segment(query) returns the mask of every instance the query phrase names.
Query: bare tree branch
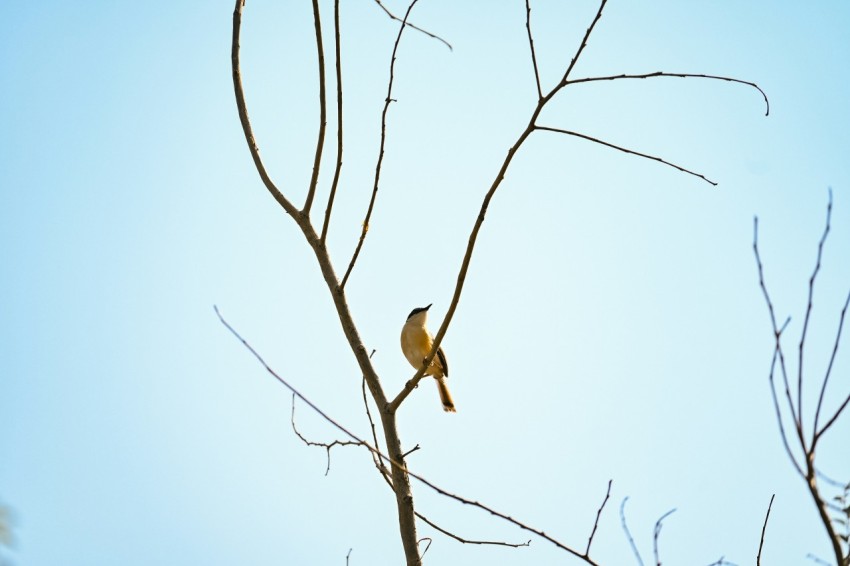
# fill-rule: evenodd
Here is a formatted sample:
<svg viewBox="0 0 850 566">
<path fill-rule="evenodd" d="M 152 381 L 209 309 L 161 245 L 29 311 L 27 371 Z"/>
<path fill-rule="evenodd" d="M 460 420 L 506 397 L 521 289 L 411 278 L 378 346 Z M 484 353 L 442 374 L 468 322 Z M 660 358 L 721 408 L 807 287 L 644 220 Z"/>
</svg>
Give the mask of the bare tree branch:
<svg viewBox="0 0 850 566">
<path fill-rule="evenodd" d="M 805 474 L 792 451 L 788 440 L 788 436 L 785 430 L 782 414 L 777 396 L 774 375 L 775 364 L 779 354 L 778 350 L 775 350 L 769 375 L 769 380 L 771 391 L 773 404 L 777 420 L 780 430 L 780 436 L 787 454 L 797 472 L 801 478 L 805 479 Z"/>
<path fill-rule="evenodd" d="M 308 399 L 271 368 L 260 355 L 223 317 L 218 308 L 214 306 L 216 314 L 220 321 L 243 345 L 260 363 L 268 373 L 332 425 L 352 440 L 366 448 L 391 465 L 393 469 L 398 469 L 417 480 L 439 494 L 464 504 L 476 507 L 509 522 L 522 529 L 531 532 L 552 543 L 559 548 L 583 560 L 591 566 L 599 566 L 586 555 L 560 542 L 542 531 L 527 525 L 482 503 L 464 498 L 439 487 L 423 477 L 408 470 L 404 464 L 384 454 L 364 440 L 355 435 L 324 412 L 316 405 Z"/>
<path fill-rule="evenodd" d="M 766 111 L 765 116 L 769 116 L 769 102 L 766 93 L 755 83 L 751 82 L 724 76 L 686 73 L 671 73 L 658 71 L 650 73 L 640 74 L 625 74 L 585 78 L 565 81 L 565 84 L 575 84 L 602 81 L 609 81 L 625 79 L 646 79 L 663 77 L 676 78 L 699 78 L 713 80 L 717 80 L 747 85 L 756 89 L 762 96 L 766 105 Z"/>
<path fill-rule="evenodd" d="M 531 55 L 536 86 L 538 94 L 538 99 L 542 99 L 543 95 L 541 87 L 540 78 L 537 62 L 533 38 L 531 30 L 531 26 L 530 15 L 531 13 L 530 0 L 525 0 L 526 10 L 526 26 L 528 39 Z"/>
<path fill-rule="evenodd" d="M 325 448 L 327 455 L 327 465 L 325 473 L 325 477 L 329 474 L 331 449 L 335 446 L 364 446 L 364 443 L 359 441 L 346 441 L 334 440 L 333 442 L 329 443 L 310 441 L 299 432 L 296 426 L 295 419 L 295 395 L 294 392 L 292 396 L 291 417 L 291 425 L 294 432 L 307 446 L 313 446 Z"/>
<path fill-rule="evenodd" d="M 822 434 L 831 427 L 850 402 L 850 393 L 822 429 L 818 430 L 817 427 L 818 419 L 826 387 L 828 382 L 839 345 L 842 332 L 843 325 L 850 301 L 850 291 L 848 295 L 841 312 L 837 333 L 827 370 L 823 381 L 816 412 L 814 429 L 815 433 L 812 443 L 812 450 L 814 450 L 815 445 Z"/>
<path fill-rule="evenodd" d="M 417 512 L 416 516 L 424 522 L 433 528 L 449 537 L 454 539 L 463 544 L 484 545 L 490 545 L 512 547 L 514 548 L 530 546 L 530 540 L 524 543 L 510 543 L 498 541 L 484 541 L 465 539 L 435 524 L 424 516 Z"/>
<path fill-rule="evenodd" d="M 327 122 L 326 109 L 326 97 L 324 51 L 322 38 L 320 12 L 319 9 L 318 0 L 313 0 L 313 11 L 317 50 L 318 54 L 319 89 L 320 113 L 320 122 L 312 175 L 303 211 L 304 216 L 309 217 L 317 185 L 322 154 L 323 155 L 325 134 Z"/>
<path fill-rule="evenodd" d="M 654 528 L 653 541 L 653 546 L 654 554 L 656 562 L 656 566 L 661 566 L 660 556 L 658 550 L 658 541 L 662 527 L 662 521 L 677 510 L 675 508 L 670 510 L 661 516 L 657 521 Z"/>
<path fill-rule="evenodd" d="M 566 70 L 560 83 L 556 88 L 557 89 L 562 86 L 566 86 L 569 76 L 579 59 L 584 49 L 595 26 L 600 19 L 607 0 L 602 0 L 595 16 L 585 34 L 580 45 Z"/>
<path fill-rule="evenodd" d="M 299 217 L 300 213 L 281 192 L 270 178 L 262 161 L 248 115 L 245 101 L 245 97 L 241 77 L 239 53 L 240 43 L 241 18 L 245 0 L 236 0 L 233 16 L 232 50 L 231 49 L 232 72 L 233 80 L 238 112 L 245 137 L 256 168 L 266 188 L 287 213 L 295 218 Z"/>
<path fill-rule="evenodd" d="M 644 566 L 644 563 L 630 531 L 628 527 L 625 515 L 625 505 L 629 498 L 625 497 L 622 502 L 620 508 L 621 525 L 626 535 L 631 548 L 637 561 L 640 566 Z"/>
<path fill-rule="evenodd" d="M 422 365 L 386 408 L 388 412 L 395 413 L 403 401 L 418 385 L 437 352 L 454 315 L 462 292 L 476 240 L 492 198 L 504 179 L 506 173 L 516 153 L 533 131 L 543 129 L 580 137 L 632 154 L 658 161 L 700 178 L 712 184 L 717 184 L 703 176 L 652 156 L 633 151 L 573 132 L 537 126 L 537 120 L 546 104 L 563 88 L 569 84 L 569 77 L 585 48 L 596 24 L 600 19 L 607 0 L 602 0 L 595 16 L 584 36 L 562 79 L 555 87 L 539 100 L 526 126 L 509 150 L 483 200 L 480 211 L 468 240 L 467 248 L 460 267 L 454 292 L 445 316 L 434 338 L 431 351 L 425 358 Z M 530 24 L 527 28 L 530 43 L 532 40 Z M 703 78 L 714 78 L 726 80 L 726 78 L 707 75 Z M 580 79 L 587 83 L 590 79 Z"/>
<path fill-rule="evenodd" d="M 769 311 L 775 340 L 775 350 L 774 354 L 779 360 L 784 384 L 786 397 L 799 442 L 805 453 L 806 445 L 803 435 L 802 424 L 798 410 L 795 406 L 792 398 L 785 364 L 784 355 L 781 345 L 781 330 L 777 327 L 773 304 L 766 287 L 764 279 L 763 268 L 758 248 L 758 218 L 754 216 L 754 225 L 753 248 L 757 264 L 759 276 L 759 283 Z M 800 473 L 804 475 L 796 461 L 792 455 L 792 460 Z M 770 380 L 772 384 L 774 367 L 772 363 Z M 778 402 L 776 404 L 777 415 L 779 413 Z M 789 456 L 791 455 L 789 448 Z"/>
<path fill-rule="evenodd" d="M 572 131 L 544 126 L 535 126 L 535 130 L 554 132 L 577 137 L 612 148 L 625 153 L 635 155 L 667 165 L 680 171 L 697 177 L 716 187 L 717 183 L 707 178 L 703 175 L 684 168 L 661 158 L 639 152 L 604 141 L 587 135 Z"/>
<path fill-rule="evenodd" d="M 760 285 L 769 309 L 775 340 L 773 359 L 771 366 L 771 388 L 776 412 L 780 415 L 773 379 L 777 357 L 779 359 L 789 407 L 796 429 L 799 446 L 803 454 L 804 465 L 799 465 L 791 453 L 780 416 L 780 429 L 786 449 L 798 472 L 802 475 L 819 515 L 820 520 L 832 546 L 837 566 L 846 562 L 850 562 L 850 556 L 845 556 L 842 547 L 843 540 L 836 530 L 830 515 L 830 503 L 825 500 L 818 483 L 819 474 L 815 464 L 816 445 L 820 437 L 837 419 L 850 401 L 849 395 L 830 420 L 819 430 L 817 425 L 826 385 L 837 350 L 846 309 L 850 299 L 849 295 L 840 318 L 836 339 L 828 368 L 821 386 L 821 392 L 812 423 L 812 432 L 811 443 L 807 444 L 803 431 L 804 427 L 802 411 L 802 394 L 804 350 L 813 302 L 813 290 L 816 277 L 820 269 L 823 249 L 830 227 L 832 200 L 830 191 L 826 222 L 823 234 L 819 242 L 815 268 L 810 277 L 805 319 L 799 345 L 796 412 L 789 386 L 780 339 L 782 331 L 777 329 L 772 304 L 764 283 L 763 269 L 757 246 L 757 217 L 754 223 L 754 248 L 759 274 Z"/>
<path fill-rule="evenodd" d="M 366 379 L 364 377 L 361 383 L 362 387 L 362 395 L 365 409 L 369 421 L 375 447 L 380 451 L 380 446 L 378 441 L 375 424 L 372 417 L 366 394 Z M 391 488 L 392 488 L 392 484 L 389 478 L 389 472 L 381 459 L 373 452 L 372 454 L 375 465 L 379 472 L 384 476 Z"/>
<path fill-rule="evenodd" d="M 392 101 L 392 92 L 397 51 L 410 14 L 418 0 L 412 0 L 403 19 L 393 48 L 391 60 L 387 93 L 381 119 L 381 133 L 378 160 L 376 166 L 373 189 L 370 201 L 362 227 L 361 235 L 341 283 L 339 287 L 344 288 L 359 255 L 369 228 L 369 224 L 379 187 L 380 174 L 385 150 L 386 134 L 386 120 L 389 107 Z"/>
<path fill-rule="evenodd" d="M 334 0 L 334 24 L 336 83 L 337 97 L 337 143 L 336 166 L 327 204 L 320 238 L 321 242 L 325 243 L 330 221 L 332 209 L 340 177 L 343 160 L 343 93 L 341 65 L 341 43 L 339 10 L 340 0 Z"/>
<path fill-rule="evenodd" d="M 803 421 L 802 392 L 803 373 L 804 357 L 804 349 L 808 327 L 811 315 L 813 304 L 813 293 L 815 281 L 821 267 L 821 262 L 823 247 L 830 230 L 830 223 L 832 207 L 832 192 L 830 188 L 827 208 L 826 221 L 824 231 L 818 245 L 816 264 L 812 274 L 809 280 L 807 305 L 798 350 L 797 402 L 799 420 Z M 816 435 L 816 429 L 811 434 Z"/>
<path fill-rule="evenodd" d="M 761 566 L 761 557 L 767 525 L 775 495 L 774 493 L 771 497 L 764 521 L 760 540 L 757 557 L 757 561 L 756 566 Z"/>
<path fill-rule="evenodd" d="M 417 26 L 410 23 L 406 24 L 413 29 L 422 33 L 429 37 L 443 43 L 450 51 L 454 50 L 451 44 L 441 37 Z M 376 4 L 384 11 L 387 16 L 396 21 L 401 22 L 404 21 L 393 14 L 384 6 L 380 0 L 375 0 Z"/>
<path fill-rule="evenodd" d="M 592 531 L 588 539 L 588 542 L 585 551 L 585 555 L 589 557 L 590 548 L 594 537 L 596 533 L 601 514 L 606 504 L 610 497 L 611 489 L 613 480 L 609 480 L 605 497 L 597 512 L 596 518 L 593 527 Z"/>
</svg>

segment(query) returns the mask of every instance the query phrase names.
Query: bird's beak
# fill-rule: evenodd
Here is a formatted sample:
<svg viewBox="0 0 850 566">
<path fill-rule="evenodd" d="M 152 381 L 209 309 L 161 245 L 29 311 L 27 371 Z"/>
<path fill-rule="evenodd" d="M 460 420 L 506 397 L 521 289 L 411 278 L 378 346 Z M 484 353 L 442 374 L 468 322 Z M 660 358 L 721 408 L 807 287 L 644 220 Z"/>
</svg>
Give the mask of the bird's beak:
<svg viewBox="0 0 850 566">
<path fill-rule="evenodd" d="M 423 309 L 427 311 L 431 307 L 433 303 L 431 304 L 430 304 Z"/>
</svg>

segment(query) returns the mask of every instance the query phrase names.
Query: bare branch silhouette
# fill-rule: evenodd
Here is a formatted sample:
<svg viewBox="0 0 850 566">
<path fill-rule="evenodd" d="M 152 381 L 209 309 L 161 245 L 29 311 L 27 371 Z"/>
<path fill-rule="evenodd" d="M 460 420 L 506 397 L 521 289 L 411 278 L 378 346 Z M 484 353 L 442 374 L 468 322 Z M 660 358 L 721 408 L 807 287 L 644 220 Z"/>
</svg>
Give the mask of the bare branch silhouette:
<svg viewBox="0 0 850 566">
<path fill-rule="evenodd" d="M 417 512 L 416 516 L 424 522 L 433 528 L 449 537 L 454 539 L 463 544 L 484 545 L 490 545 L 512 547 L 514 548 L 530 546 L 530 540 L 524 543 L 510 543 L 498 541 L 485 541 L 465 539 L 435 524 L 424 516 Z"/>
<path fill-rule="evenodd" d="M 585 555 L 589 555 L 591 545 L 594 537 L 596 533 L 599 521 L 603 510 L 610 497 L 611 489 L 613 480 L 609 480 L 605 497 L 597 512 L 596 518 L 593 527 L 592 531 L 588 539 L 588 542 L 585 551 Z"/>
<path fill-rule="evenodd" d="M 770 368 L 769 379 L 774 407 L 784 446 L 789 457 L 800 476 L 805 477 L 802 467 L 798 462 L 791 449 L 783 422 L 782 413 L 776 392 L 774 376 L 776 363 L 779 360 L 784 384 L 786 397 L 793 422 L 798 434 L 798 439 L 802 442 L 803 438 L 795 406 L 792 398 L 785 368 L 784 357 L 781 345 L 781 335 L 791 318 L 789 316 L 781 330 L 777 327 L 774 307 L 765 283 L 763 266 L 758 248 L 758 218 L 754 217 L 754 225 L 753 248 L 757 263 L 759 278 L 759 284 L 768 307 L 775 340 L 774 353 Z"/>
<path fill-rule="evenodd" d="M 307 195 L 303 209 L 303 214 L 307 217 L 309 217 L 317 185 L 322 155 L 324 150 L 324 142 L 327 122 L 326 109 L 326 97 L 324 51 L 322 38 L 320 14 L 318 0 L 312 0 L 317 51 L 318 55 L 319 91 L 320 113 L 320 122 L 314 160 L 312 175 Z"/>
<path fill-rule="evenodd" d="M 775 495 L 774 493 L 771 497 L 763 525 L 758 551 L 757 557 L 757 561 L 756 565 L 761 566 L 761 557 L 764 541 L 767 525 Z"/>
<path fill-rule="evenodd" d="M 538 99 L 542 99 L 543 95 L 541 87 L 539 71 L 536 56 L 533 38 L 531 30 L 531 13 L 530 0 L 525 0 L 526 10 L 526 26 L 528 39 L 532 61 L 534 74 L 538 95 Z"/>
<path fill-rule="evenodd" d="M 560 83 L 553 89 L 553 93 L 563 86 L 566 86 L 569 77 L 585 48 L 594 28 L 600 19 L 605 6 L 608 0 L 602 0 L 595 16 L 587 30 L 575 54 L 566 70 Z"/>
<path fill-rule="evenodd" d="M 339 6 L 341 0 L 334 0 L 334 34 L 337 104 L 337 144 L 336 165 L 324 217 L 320 240 L 325 243 L 330 221 L 331 214 L 341 173 L 343 158 L 343 93 L 341 64 L 341 40 Z"/>
<path fill-rule="evenodd" d="M 802 392 L 804 351 L 807 333 L 813 305 L 813 297 L 814 285 L 821 266 L 823 247 L 830 230 L 830 223 L 832 207 L 832 192 L 830 188 L 826 217 L 825 227 L 821 238 L 818 245 L 816 264 L 813 272 L 809 280 L 807 305 L 800 339 L 798 349 L 797 396 L 798 420 L 803 421 Z M 817 431 L 813 431 L 814 436 Z"/>
<path fill-rule="evenodd" d="M 567 80 L 564 84 L 574 84 L 627 79 L 646 79 L 666 77 L 671 78 L 697 78 L 730 82 L 746 85 L 754 88 L 759 91 L 765 101 L 766 109 L 765 117 L 769 115 L 769 102 L 766 94 L 756 83 L 725 76 L 687 73 L 674 73 L 657 71 L 659 72 L 655 72 L 642 74 L 625 74 L 595 77 L 590 77 L 572 80 Z"/>
<path fill-rule="evenodd" d="M 659 553 L 658 548 L 658 540 L 661 532 L 663 520 L 669 516 L 677 510 L 675 508 L 668 511 L 659 518 L 656 523 L 654 528 L 653 535 L 653 549 L 656 562 L 656 566 L 661 566 L 661 562 Z"/>
<path fill-rule="evenodd" d="M 621 525 L 627 538 L 634 555 L 639 565 L 644 566 L 644 563 L 630 531 L 628 527 L 625 515 L 625 505 L 629 498 L 630 497 L 625 497 L 622 502 L 620 508 Z"/>
<path fill-rule="evenodd" d="M 291 425 L 294 432 L 307 446 L 313 446 L 325 448 L 327 455 L 327 464 L 325 473 L 325 477 L 329 474 L 331 449 L 335 446 L 365 446 L 361 441 L 345 441 L 335 440 L 330 443 L 312 441 L 303 436 L 296 426 L 295 419 L 295 396 L 294 392 L 292 396 L 291 415 Z"/>
<path fill-rule="evenodd" d="M 412 0 L 402 21 L 392 52 L 387 93 L 381 119 L 381 133 L 378 160 L 376 166 L 373 190 L 365 218 L 362 225 L 361 235 L 341 283 L 339 287 L 344 288 L 357 260 L 365 240 L 379 187 L 380 175 L 384 156 L 386 139 L 386 120 L 389 107 L 393 99 L 391 98 L 394 78 L 394 71 L 397 51 L 410 14 L 418 0 Z"/>
<path fill-rule="evenodd" d="M 453 48 L 451 44 L 441 37 L 415 25 L 408 22 L 406 25 L 419 32 L 425 34 L 425 35 L 442 43 L 452 52 Z M 404 21 L 393 14 L 384 6 L 380 0 L 375 0 L 376 4 L 383 10 L 388 17 L 395 21 L 401 22 Z"/>
<path fill-rule="evenodd" d="M 375 454 L 393 468 L 400 469 L 407 475 L 414 478 L 437 493 L 464 504 L 486 511 L 490 514 L 503 519 L 552 543 L 556 546 L 594 566 L 599 566 L 586 555 L 562 543 L 540 530 L 525 524 L 480 502 L 470 500 L 441 488 L 423 477 L 410 471 L 401 463 L 382 453 L 375 447 L 351 432 L 332 418 L 307 398 L 271 368 L 260 355 L 223 317 L 217 306 L 213 308 L 220 321 L 260 363 L 270 375 L 287 388 L 293 395 L 301 400 L 333 426 L 352 440 L 352 444 L 357 444 L 362 446 Z M 525 544 L 513 545 L 509 543 L 487 543 L 505 546 L 528 546 Z"/>
<path fill-rule="evenodd" d="M 836 511 L 824 495 L 818 483 L 819 475 L 815 462 L 816 446 L 823 434 L 835 423 L 850 401 L 850 394 L 822 428 L 818 429 L 818 422 L 827 384 L 839 343 L 847 308 L 850 303 L 850 293 L 844 304 L 827 370 L 820 384 L 820 394 L 812 422 L 812 432 L 811 441 L 807 443 L 803 430 L 806 426 L 802 410 L 803 368 L 804 350 L 812 311 L 814 284 L 821 267 L 823 249 L 829 232 L 832 207 L 832 195 L 830 189 L 825 226 L 819 242 L 815 267 L 809 279 L 808 294 L 805 317 L 798 349 L 797 394 L 796 404 L 791 394 L 781 339 L 783 329 L 777 329 L 773 304 L 765 286 L 762 264 L 758 248 L 758 219 L 754 219 L 754 233 L 753 246 L 759 274 L 759 281 L 769 312 L 775 340 L 770 376 L 771 392 L 784 446 L 796 470 L 805 482 L 831 544 L 837 565 L 843 566 L 850 561 L 850 546 L 836 530 L 829 510 Z M 774 375 L 777 359 L 783 379 L 790 417 L 793 421 L 798 447 L 802 454 L 800 462 L 794 457 L 790 447 L 790 439 L 785 429 L 774 385 Z M 838 517 L 837 524 L 846 519 Z M 842 545 L 848 547 L 845 555 Z"/>
<path fill-rule="evenodd" d="M 703 175 L 692 171 L 658 157 L 636 151 L 601 140 L 597 138 L 576 132 L 562 129 L 545 126 L 535 126 L 535 130 L 554 132 L 577 137 L 612 148 L 625 153 L 634 155 L 659 162 L 683 172 L 697 177 L 716 187 L 717 183 L 707 178 Z"/>
<path fill-rule="evenodd" d="M 259 154 L 259 148 L 255 139 L 246 108 L 245 97 L 241 77 L 239 56 L 240 46 L 239 42 L 240 36 L 242 10 L 244 6 L 244 0 L 237 0 L 233 15 L 233 27 L 231 56 L 233 80 L 238 112 L 245 137 L 256 168 L 266 188 L 287 213 L 295 218 L 299 217 L 300 213 L 280 191 L 270 178 Z"/>
</svg>

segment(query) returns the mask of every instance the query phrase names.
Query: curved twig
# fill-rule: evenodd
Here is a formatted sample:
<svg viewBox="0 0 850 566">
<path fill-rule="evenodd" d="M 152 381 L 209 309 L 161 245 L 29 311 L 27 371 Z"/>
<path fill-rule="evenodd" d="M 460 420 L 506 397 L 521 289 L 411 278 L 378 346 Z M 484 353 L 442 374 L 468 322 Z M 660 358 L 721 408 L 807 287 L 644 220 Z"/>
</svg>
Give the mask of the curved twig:
<svg viewBox="0 0 850 566">
<path fill-rule="evenodd" d="M 622 502 L 620 508 L 621 525 L 626 535 L 631 548 L 636 559 L 640 566 L 644 566 L 644 563 L 630 531 L 628 527 L 625 515 L 625 505 L 629 498 L 630 497 L 625 497 Z"/>
<path fill-rule="evenodd" d="M 661 566 L 661 563 L 658 548 L 658 541 L 662 527 L 662 521 L 677 510 L 675 508 L 670 510 L 661 516 L 657 521 L 654 528 L 653 542 L 653 546 L 654 554 L 656 562 L 656 566 Z"/>
<path fill-rule="evenodd" d="M 271 179 L 262 161 L 249 118 L 248 116 L 241 76 L 240 65 L 240 36 L 242 11 L 245 0 L 236 0 L 233 18 L 232 47 L 231 51 L 232 73 L 236 101 L 241 124 L 255 166 L 266 188 L 289 215 L 297 218 L 300 213 L 290 201 L 284 196 Z"/>
<path fill-rule="evenodd" d="M 762 96 L 766 105 L 766 111 L 765 116 L 769 116 L 769 101 L 766 94 L 756 83 L 730 77 L 714 75 L 685 73 L 672 73 L 659 71 L 655 72 L 642 74 L 625 74 L 596 77 L 590 77 L 572 80 L 566 80 L 564 84 L 575 84 L 602 81 L 608 81 L 626 79 L 645 79 L 662 77 L 679 78 L 698 78 L 736 83 L 746 85 L 755 88 Z"/>
</svg>

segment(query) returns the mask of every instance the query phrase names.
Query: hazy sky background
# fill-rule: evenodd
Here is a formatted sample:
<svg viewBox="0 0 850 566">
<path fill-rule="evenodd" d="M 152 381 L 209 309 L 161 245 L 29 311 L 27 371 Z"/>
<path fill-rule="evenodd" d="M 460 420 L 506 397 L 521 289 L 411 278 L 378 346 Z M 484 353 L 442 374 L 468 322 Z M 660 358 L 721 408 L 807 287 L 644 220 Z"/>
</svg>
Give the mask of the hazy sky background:
<svg viewBox="0 0 850 566">
<path fill-rule="evenodd" d="M 610 0 L 573 77 L 662 71 L 719 74 L 757 82 L 770 96 L 770 117 L 758 92 L 742 85 L 676 78 L 569 86 L 547 109 L 540 123 L 579 131 L 672 161 L 719 182 L 716 187 L 660 164 L 557 134 L 537 133 L 521 149 L 489 210 L 445 347 L 458 414 L 442 413 L 434 384 L 425 381 L 400 410 L 400 429 L 412 469 L 450 491 L 484 502 L 583 550 L 609 478 L 614 484 L 592 551 L 603 565 L 634 564 L 617 509 L 627 495 L 629 524 L 646 563 L 652 560 L 652 525 L 671 508 L 659 540 L 664 564 L 708 564 L 722 557 L 737 564 L 754 564 L 767 502 L 776 493 L 762 563 L 805 564 L 807 554 L 831 557 L 812 503 L 782 448 L 766 381 L 773 341 L 751 250 L 753 214 L 760 215 L 762 257 L 779 316 L 792 315 L 787 352 L 793 356 L 831 185 L 836 206 L 816 293 L 806 365 L 808 414 L 850 282 L 850 5 L 845 2 L 628 2 Z M 324 450 L 306 447 L 290 431 L 290 396 L 215 319 L 214 304 L 272 365 L 320 406 L 362 436 L 369 434 L 357 370 L 314 259 L 298 230 L 261 185 L 239 126 L 230 74 L 231 3 L 19 2 L 0 21 L 0 504 L 12 509 L 14 545 L 0 554 L 14 566 L 343 564 L 350 548 L 350 566 L 400 564 L 394 499 L 364 450 L 335 448 L 328 477 Z M 470 229 L 503 157 L 528 120 L 536 98 L 521 2 L 419 1 L 411 20 L 451 41 L 454 51 L 416 32 L 406 32 L 399 51 L 382 183 L 366 244 L 345 292 L 387 392 L 394 395 L 413 372 L 400 352 L 398 334 L 410 309 L 431 303 L 435 331 L 449 303 Z M 248 1 L 242 43 L 244 83 L 257 138 L 271 175 L 296 204 L 304 202 L 319 117 L 310 3 Z M 391 47 L 398 28 L 372 1 L 342 2 L 346 128 L 345 162 L 328 243 L 340 275 L 353 250 L 370 195 Z M 538 59 L 545 89 L 562 75 L 597 7 L 596 1 L 532 3 Z M 464 546 L 421 525 L 420 534 L 434 539 L 425 563 L 509 565 L 579 563 L 539 538 L 523 549 Z M 463 537 L 525 542 L 529 534 L 413 485 L 418 511 Z M 826 474 L 850 481 L 850 414 L 823 441 L 818 457 Z M 845 340 L 834 371 L 829 409 L 850 390 L 850 346 Z M 337 438 L 328 425 L 299 404 L 299 428 L 316 441 Z M 335 144 L 332 119 L 314 218 L 324 211 Z M 324 4 L 326 44 L 331 46 L 332 5 Z"/>
</svg>

